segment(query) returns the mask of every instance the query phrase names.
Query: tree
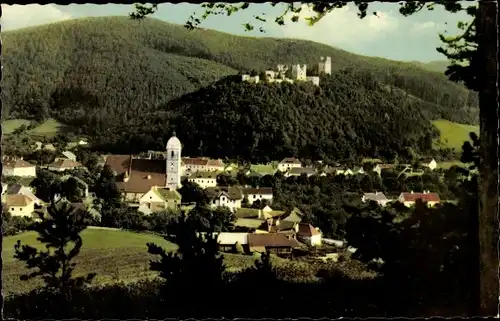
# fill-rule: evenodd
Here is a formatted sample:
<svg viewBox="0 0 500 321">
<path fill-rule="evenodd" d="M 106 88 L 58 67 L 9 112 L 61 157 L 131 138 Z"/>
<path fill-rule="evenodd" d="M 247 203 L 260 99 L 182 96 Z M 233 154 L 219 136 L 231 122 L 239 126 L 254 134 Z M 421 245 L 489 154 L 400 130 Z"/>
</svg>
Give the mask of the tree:
<svg viewBox="0 0 500 321">
<path fill-rule="evenodd" d="M 71 299 L 71 291 L 90 283 L 95 276 L 95 273 L 90 273 L 85 276 L 75 277 L 72 276 L 76 264 L 74 260 L 78 255 L 83 244 L 80 234 L 87 226 L 85 222 L 86 216 L 81 213 L 75 213 L 74 208 L 65 202 L 59 203 L 52 202 L 47 209 L 47 215 L 39 214 L 40 221 L 34 222 L 30 229 L 38 233 L 37 240 L 46 246 L 46 251 L 39 250 L 34 247 L 28 245 L 24 245 L 18 240 L 14 248 L 15 252 L 14 257 L 20 261 L 25 263 L 27 268 L 35 271 L 21 276 L 21 280 L 28 280 L 37 277 L 41 277 L 45 283 L 46 290 L 55 290 L 67 300 Z"/>
<path fill-rule="evenodd" d="M 121 203 L 121 196 L 116 184 L 114 173 L 109 165 L 105 165 L 102 170 L 99 178 L 96 182 L 94 189 L 97 197 L 98 197 L 104 200 L 104 206 L 106 209 L 112 207 L 119 207 Z"/>
<path fill-rule="evenodd" d="M 469 88 L 479 92 L 480 120 L 480 161 L 478 185 L 480 198 L 478 202 L 480 258 L 480 302 L 477 315 L 496 315 L 498 303 L 498 274 L 496 269 L 498 256 L 496 242 L 498 235 L 495 216 L 498 211 L 498 151 L 497 137 L 498 133 L 497 118 L 497 51 L 497 3 L 492 1 L 481 1 L 477 7 L 473 4 L 465 7 L 459 1 L 421 2 L 400 2 L 400 13 L 406 17 L 425 8 L 431 10 L 437 5 L 443 5 L 446 10 L 452 13 L 464 11 L 474 19 L 469 23 L 460 22 L 458 26 L 463 32 L 460 36 L 452 37 L 439 36 L 445 47 L 436 49 L 452 62 L 445 73 L 452 80 L 462 82 Z M 316 16 L 305 18 L 312 25 L 335 9 L 346 6 L 347 2 L 317 2 L 313 3 L 287 3 L 284 12 L 274 19 L 277 24 L 284 25 L 286 14 L 291 13 L 291 22 L 299 21 L 299 13 L 305 8 L 312 9 Z M 191 16 L 185 26 L 191 29 L 195 28 L 204 20 L 210 16 L 224 13 L 228 15 L 248 8 L 251 4 L 246 2 L 242 4 L 218 3 L 204 3 L 205 12 L 201 17 Z M 157 11 L 157 4 L 151 5 L 136 5 L 136 13 L 130 14 L 133 19 L 140 19 Z M 359 10 L 358 17 L 363 18 L 367 16 L 368 2 L 354 2 Z M 244 23 L 245 30 L 254 30 L 253 23 Z M 254 16 L 257 21 L 266 22 L 266 16 Z M 265 32 L 261 26 L 260 31 Z"/>
<path fill-rule="evenodd" d="M 173 242 L 178 245 L 178 251 L 167 253 L 164 249 L 157 245 L 152 243 L 147 243 L 148 253 L 160 256 L 160 260 L 150 261 L 150 269 L 159 272 L 159 276 L 167 281 L 165 285 L 164 295 L 169 296 L 169 293 L 173 294 L 171 299 L 182 305 L 191 302 L 201 302 L 208 307 L 216 302 L 209 298 L 204 297 L 204 290 L 208 290 L 213 293 L 221 293 L 221 287 L 225 284 L 223 256 L 219 254 L 217 239 L 211 232 L 207 233 L 203 236 L 196 233 L 196 226 L 190 217 L 181 216 L 176 223 L 177 226 L 170 231 L 166 237 L 166 239 Z M 197 306 L 197 310 L 201 307 Z"/>
<path fill-rule="evenodd" d="M 208 203 L 208 199 L 203 189 L 197 184 L 193 182 L 188 182 L 187 179 L 182 182 L 182 187 L 178 190 L 181 195 L 182 195 L 182 201 L 185 203 L 189 203 L 204 204 Z"/>
</svg>

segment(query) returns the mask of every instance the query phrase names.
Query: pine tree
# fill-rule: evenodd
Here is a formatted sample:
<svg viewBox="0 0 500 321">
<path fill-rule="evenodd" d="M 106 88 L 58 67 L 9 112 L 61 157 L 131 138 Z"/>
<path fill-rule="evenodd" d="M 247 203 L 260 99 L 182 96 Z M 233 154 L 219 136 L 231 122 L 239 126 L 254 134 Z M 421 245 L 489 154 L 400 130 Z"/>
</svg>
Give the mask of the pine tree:
<svg viewBox="0 0 500 321">
<path fill-rule="evenodd" d="M 45 283 L 45 289 L 55 291 L 60 294 L 68 301 L 71 297 L 72 289 L 82 288 L 85 284 L 90 284 L 96 273 L 90 273 L 85 276 L 73 278 L 72 275 L 76 264 L 74 260 L 78 255 L 83 244 L 80 234 L 86 227 L 87 214 L 80 211 L 76 211 L 71 205 L 65 202 L 57 203 L 52 202 L 47 209 L 47 215 L 39 213 L 39 219 L 29 228 L 39 234 L 37 240 L 46 246 L 46 251 L 39 250 L 34 247 L 27 245 L 22 245 L 20 240 L 16 241 L 14 257 L 20 261 L 25 262 L 27 268 L 33 271 L 20 277 L 23 282 L 36 277 L 41 277 Z"/>
</svg>

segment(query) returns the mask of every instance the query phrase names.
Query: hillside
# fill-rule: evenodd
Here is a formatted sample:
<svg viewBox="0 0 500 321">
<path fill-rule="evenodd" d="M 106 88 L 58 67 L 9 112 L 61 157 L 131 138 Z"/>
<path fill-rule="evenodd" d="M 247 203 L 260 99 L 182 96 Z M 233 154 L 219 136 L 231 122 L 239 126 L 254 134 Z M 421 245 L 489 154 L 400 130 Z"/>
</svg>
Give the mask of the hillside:
<svg viewBox="0 0 500 321">
<path fill-rule="evenodd" d="M 166 105 L 165 110 L 176 114 L 170 125 L 181 130 L 176 131 L 183 144 L 185 154 L 201 154 L 214 157 L 237 157 L 264 162 L 285 157 L 289 155 L 328 160 L 348 159 L 364 155 L 391 159 L 395 153 L 406 156 L 413 152 L 425 155 L 431 151 L 434 134 L 430 120 L 440 114 L 439 110 L 431 110 L 420 100 L 410 100 L 401 95 L 383 90 L 383 86 L 371 74 L 346 70 L 337 72 L 331 76 L 322 77 L 319 88 L 309 84 L 251 84 L 243 82 L 236 76 L 230 76 L 210 86 L 184 96 Z"/>
<path fill-rule="evenodd" d="M 160 106 L 187 93 L 191 93 L 229 75 L 245 70 L 273 68 L 278 63 L 303 63 L 313 66 L 320 56 L 332 56 L 333 71 L 349 68 L 372 73 L 378 80 L 429 103 L 442 107 L 443 114 L 439 118 L 467 124 L 477 123 L 477 97 L 462 86 L 448 81 L 444 75 L 421 68 L 414 64 L 361 56 L 310 41 L 284 39 L 241 37 L 211 30 L 188 31 L 182 26 L 151 19 L 137 22 L 122 16 L 78 19 L 3 33 L 4 76 L 3 85 L 4 119 L 28 118 L 43 119 L 51 117 L 72 126 L 78 134 L 87 134 L 99 139 L 99 143 L 107 146 L 129 145 L 139 142 L 145 148 L 163 144 L 171 114 L 160 110 Z"/>
<path fill-rule="evenodd" d="M 411 62 L 422 68 L 431 71 L 435 72 L 444 73 L 447 69 L 447 68 L 450 64 L 451 63 L 445 60 L 436 60 L 438 61 L 434 61 L 426 62 L 427 63 L 417 61 L 413 61 Z"/>
</svg>

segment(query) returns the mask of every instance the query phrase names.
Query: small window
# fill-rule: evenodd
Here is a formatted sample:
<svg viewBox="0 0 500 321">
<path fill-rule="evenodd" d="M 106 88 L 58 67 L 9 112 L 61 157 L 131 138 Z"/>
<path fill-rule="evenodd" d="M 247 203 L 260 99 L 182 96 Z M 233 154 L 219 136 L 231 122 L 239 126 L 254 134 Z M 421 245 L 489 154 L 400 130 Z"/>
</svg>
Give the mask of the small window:
<svg viewBox="0 0 500 321">
<path fill-rule="evenodd" d="M 171 151 L 171 157 L 174 158 L 174 153 L 175 155 L 174 151 Z"/>
<path fill-rule="evenodd" d="M 256 195 L 253 195 L 254 200 L 256 197 Z"/>
<path fill-rule="evenodd" d="M 213 204 L 216 204 L 216 200 L 213 200 Z"/>
<path fill-rule="evenodd" d="M 16 209 L 12 208 L 11 207 L 11 211 L 14 211 Z"/>
</svg>

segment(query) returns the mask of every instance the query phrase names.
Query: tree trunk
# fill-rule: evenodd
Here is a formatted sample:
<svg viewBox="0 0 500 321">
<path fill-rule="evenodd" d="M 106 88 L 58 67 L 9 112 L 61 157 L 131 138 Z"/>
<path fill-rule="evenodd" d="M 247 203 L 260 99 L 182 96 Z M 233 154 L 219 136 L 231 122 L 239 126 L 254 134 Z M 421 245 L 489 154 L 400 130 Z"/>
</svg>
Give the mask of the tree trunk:
<svg viewBox="0 0 500 321">
<path fill-rule="evenodd" d="M 499 239 L 498 230 L 499 225 L 498 220 L 498 136 L 497 67 L 497 42 L 498 38 L 497 25 L 497 4 L 493 1 L 480 1 L 477 24 L 479 71 L 478 79 L 480 87 L 479 97 L 480 115 L 480 161 L 478 181 L 479 195 L 479 249 L 480 253 L 479 294 L 479 315 L 484 316 L 496 316 L 498 312 L 499 282 L 499 258 L 497 250 L 497 243 Z"/>
</svg>

